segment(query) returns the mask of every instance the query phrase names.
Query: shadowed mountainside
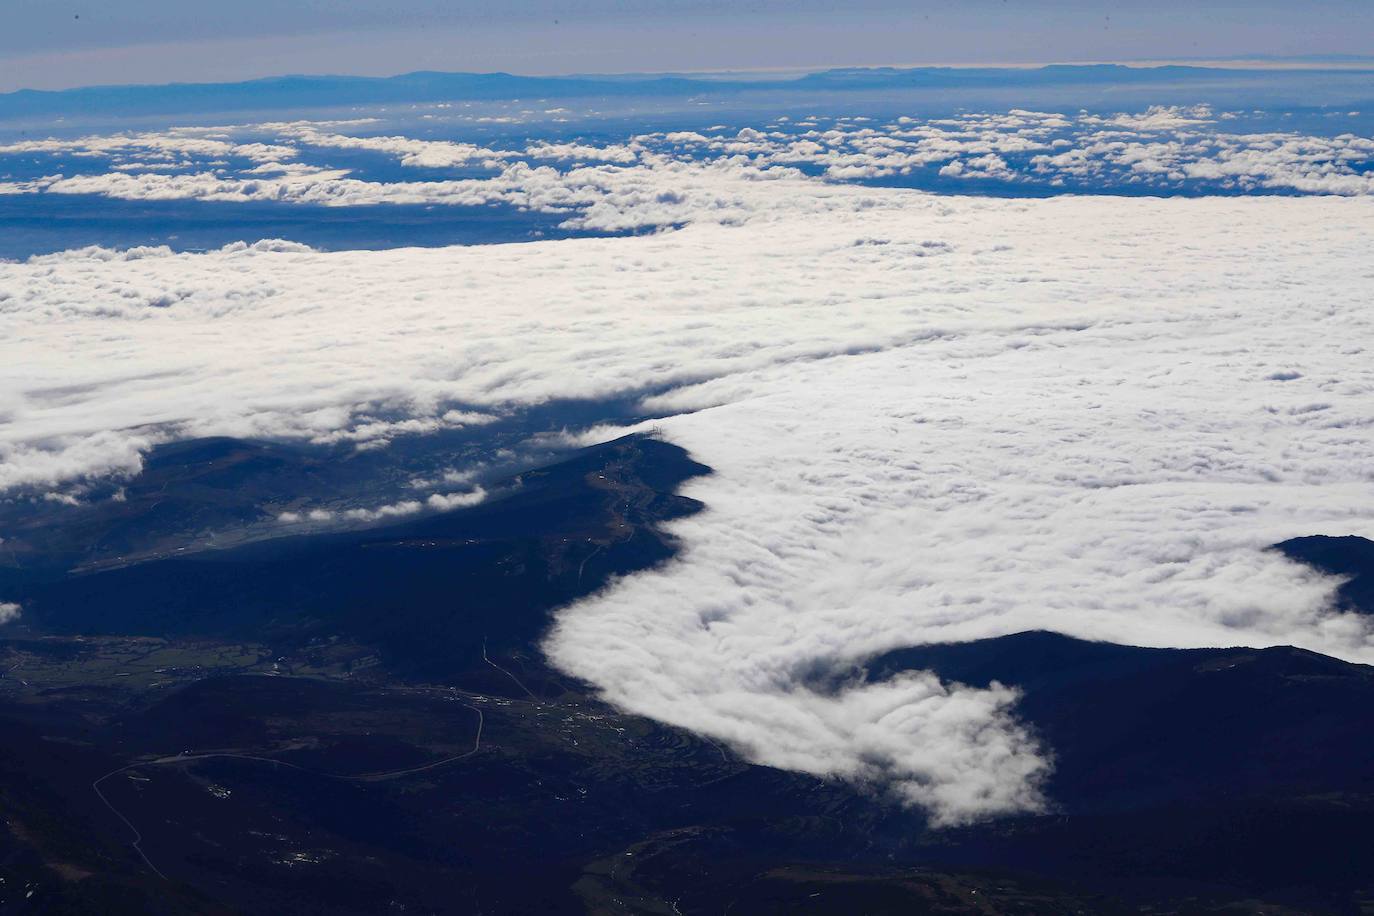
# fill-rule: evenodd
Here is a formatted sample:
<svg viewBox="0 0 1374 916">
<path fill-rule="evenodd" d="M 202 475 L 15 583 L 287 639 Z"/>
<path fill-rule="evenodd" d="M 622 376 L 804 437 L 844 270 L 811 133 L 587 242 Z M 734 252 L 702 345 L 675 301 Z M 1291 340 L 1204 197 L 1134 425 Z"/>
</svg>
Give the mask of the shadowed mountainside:
<svg viewBox="0 0 1374 916">
<path fill-rule="evenodd" d="M 449 679 L 468 669 L 484 670 L 483 646 L 493 654 L 531 650 L 554 608 L 601 585 L 607 578 L 664 560 L 672 549 L 654 527 L 657 522 L 698 509 L 697 503 L 671 493 L 682 480 L 707 471 L 672 444 L 636 437 L 588 449 L 559 464 L 522 473 L 495 488 L 493 497 L 474 507 L 361 530 L 273 538 L 223 550 L 209 550 L 110 568 L 30 579 L 11 574 L 4 594 L 23 604 L 26 624 L 46 634 L 215 638 L 267 642 L 286 652 L 324 641 L 362 643 L 377 649 L 393 672 Z M 248 465 L 273 480 L 284 463 L 254 452 L 247 458 L 215 472 L 247 480 Z M 185 501 L 196 499 L 201 491 L 219 492 L 201 476 Z M 155 463 L 146 473 L 159 476 L 164 468 Z M 221 444 L 214 451 L 239 452 Z M 203 449 L 187 453 L 204 460 Z M 295 478 L 297 465 L 285 464 Z"/>
<path fill-rule="evenodd" d="M 703 913 L 1359 913 L 1374 897 L 1374 669 L 1294 649 L 1148 649 L 1087 642 L 1044 632 L 890 652 L 869 662 L 869 678 L 926 668 L 953 682 L 1016 684 L 1023 693 L 1016 710 L 1055 758 L 1048 812 L 939 831 L 880 791 L 749 764 L 707 739 L 608 709 L 584 686 L 546 667 L 536 644 L 556 607 L 673 554 L 660 522 L 701 508 L 675 492 L 684 480 L 708 471 L 670 443 L 630 436 L 493 484 L 487 503 L 365 530 L 306 534 L 113 566 L 9 568 L 6 588 L 24 603 L 23 629 L 0 641 L 0 908 L 14 912 L 199 913 L 206 912 Z M 120 528 L 136 543 L 141 512 L 156 517 L 162 483 L 188 505 L 241 511 L 223 492 L 288 493 L 304 466 L 291 456 L 220 439 L 166 450 L 129 489 L 145 495 L 93 518 L 95 536 Z M 1302 538 L 1303 560 L 1358 581 L 1368 541 Z M 79 545 L 83 534 L 57 532 L 57 542 Z"/>
<path fill-rule="evenodd" d="M 1366 614 L 1374 614 L 1374 543 L 1364 538 L 1352 536 L 1340 537 L 1313 536 L 1293 539 L 1278 544 L 1275 548 L 1291 559 L 1304 563 L 1326 573 L 1350 578 L 1338 590 L 1338 597 L 1344 608 Z"/>
</svg>

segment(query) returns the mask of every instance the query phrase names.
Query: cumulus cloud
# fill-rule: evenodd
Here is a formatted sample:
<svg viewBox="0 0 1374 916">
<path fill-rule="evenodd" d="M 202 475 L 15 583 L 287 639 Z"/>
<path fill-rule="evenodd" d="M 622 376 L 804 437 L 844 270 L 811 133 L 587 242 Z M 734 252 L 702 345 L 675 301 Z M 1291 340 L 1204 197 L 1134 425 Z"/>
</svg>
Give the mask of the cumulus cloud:
<svg viewBox="0 0 1374 916">
<path fill-rule="evenodd" d="M 1290 643 L 1364 662 L 1374 658 L 1366 622 L 1329 606 L 1334 583 L 1263 549 L 1284 537 L 1322 532 L 1374 535 L 1367 450 L 1374 376 L 1366 350 L 1374 200 L 1333 198 L 1004 200 L 956 198 L 824 182 L 732 157 L 692 164 L 643 154 L 637 166 L 581 170 L 600 196 L 585 213 L 605 225 L 664 219 L 687 228 L 663 234 L 474 248 L 322 253 L 287 246 L 239 247 L 203 254 L 81 252 L 0 267 L 0 482 L 11 487 L 131 470 L 148 444 L 170 436 L 224 434 L 364 441 L 428 429 L 559 398 L 642 397 L 668 435 L 718 472 L 689 486 L 708 511 L 672 524 L 683 552 L 664 568 L 624 579 L 561 614 L 547 647 L 551 659 L 625 709 L 705 733 L 759 762 L 878 785 L 947 823 L 1038 806 L 1049 755 L 1016 723 L 1013 692 L 940 683 L 928 673 L 819 691 L 811 674 L 847 670 L 896 645 L 986 637 L 1040 626 L 1087 638 L 1166 646 Z M 468 490 L 340 513 L 362 522 L 447 507 L 480 497 Z"/>
<path fill-rule="evenodd" d="M 35 153 L 62 154 L 85 158 L 108 159 L 133 165 L 129 157 L 134 157 L 150 168 L 164 167 L 168 164 L 200 159 L 211 159 L 230 156 L 244 158 L 257 163 L 267 163 L 294 158 L 298 151 L 293 145 L 256 142 L 239 143 L 230 138 L 228 128 L 204 130 L 174 129 L 162 132 L 128 133 L 109 135 L 92 135 L 69 139 L 39 139 L 0 144 L 0 155 L 31 154 Z"/>
<path fill-rule="evenodd" d="M 1085 115 L 1082 119 L 1086 124 L 1098 124 L 1142 132 L 1172 131 L 1212 123 L 1216 117 L 1209 105 L 1187 106 L 1150 106 L 1144 113 L 1120 113 L 1110 116 Z"/>
<path fill-rule="evenodd" d="M 384 446 L 397 436 L 429 434 L 444 429 L 458 429 L 470 426 L 486 425 L 497 421 L 498 417 L 492 414 L 461 410 L 448 410 L 439 416 L 415 417 L 399 420 L 376 419 L 365 415 L 354 415 L 348 428 L 331 430 L 312 437 L 311 441 L 316 444 L 332 444 L 340 442 L 353 442 L 359 448 Z"/>
<path fill-rule="evenodd" d="M 470 491 L 464 492 L 455 492 L 446 494 L 434 493 L 427 498 L 426 504 L 429 508 L 443 511 L 473 506 L 485 501 L 487 494 L 483 488 L 477 487 Z"/>
<path fill-rule="evenodd" d="M 12 435 L 0 444 L 0 491 L 28 486 L 51 486 L 81 477 L 126 476 L 141 470 L 143 453 L 166 438 L 161 435 L 144 433 L 134 430 L 88 428 L 76 434 L 44 436 L 28 441 Z M 6 402 L 13 403 L 19 399 L 12 394 L 0 402 L 0 412 Z"/>
<path fill-rule="evenodd" d="M 9 602 L 0 602 L 0 625 L 4 625 L 12 622 L 20 618 L 22 610 L 20 604 Z"/>
<path fill-rule="evenodd" d="M 510 151 L 500 151 L 467 143 L 418 139 L 401 136 L 373 136 L 361 137 L 323 131 L 309 121 L 284 126 L 283 135 L 308 146 L 367 150 L 395 156 L 403 166 L 423 168 L 447 168 L 479 164 L 494 168 L 499 166 L 501 160 L 517 154 Z"/>
<path fill-rule="evenodd" d="M 972 113 L 955 118 L 920 120 L 904 117 L 884 125 L 842 120 L 798 134 L 795 129 L 745 130 L 708 135 L 688 132 L 642 135 L 635 141 L 653 150 L 659 144 L 708 156 L 746 156 L 755 166 L 800 165 L 822 167 L 831 180 L 879 179 L 909 175 L 928 166 L 944 177 L 999 180 L 1005 182 L 1091 180 L 1103 188 L 1144 184 L 1162 188 L 1204 185 L 1230 190 L 1270 189 L 1301 193 L 1363 195 L 1374 193 L 1369 164 L 1374 158 L 1374 139 L 1347 133 L 1336 136 L 1312 136 L 1293 132 L 1237 133 L 1219 129 L 1218 122 L 1236 119 L 1234 113 L 1215 114 L 1209 107 L 1154 107 L 1140 113 L 1068 115 L 1015 109 L 1007 113 Z"/>
<path fill-rule="evenodd" d="M 356 508 L 343 511 L 339 515 L 347 520 L 370 522 L 391 518 L 416 514 L 423 510 L 423 504 L 418 501 L 408 500 L 384 505 L 371 508 Z"/>
<path fill-rule="evenodd" d="M 525 155 L 531 158 L 565 160 L 598 161 L 626 164 L 635 162 L 638 158 L 638 152 L 634 146 L 619 144 L 602 146 L 574 143 L 557 143 L 538 142 L 525 148 Z"/>
<path fill-rule="evenodd" d="M 388 135 L 356 136 L 341 129 L 376 126 L 361 122 L 299 122 L 29 141 L 0 146 L 0 154 L 44 153 L 113 161 L 110 171 L 64 174 L 58 166 L 47 176 L 0 183 L 0 194 L 95 194 L 130 200 L 194 200 L 296 204 L 341 207 L 388 205 L 479 206 L 497 204 L 566 215 L 566 228 L 617 231 L 677 224 L 705 213 L 704 183 L 718 192 L 722 173 L 755 179 L 795 177 L 797 169 L 819 170 L 829 180 L 841 182 L 899 180 L 926 170 L 946 178 L 1007 183 L 1091 183 L 1095 188 L 1187 188 L 1349 195 L 1374 195 L 1374 139 L 1350 134 L 1319 136 L 1290 132 L 1239 133 L 1225 128 L 1237 115 L 1201 107 L 1153 107 L 1142 113 L 1070 114 L 1021 110 L 925 120 L 902 117 L 883 124 L 863 118 L 774 123 L 765 130 L 752 128 L 640 133 L 616 144 L 535 141 L 519 149 L 499 149 L 461 141 Z M 304 150 L 325 156 L 332 149 L 373 151 L 413 168 L 484 168 L 477 176 L 438 180 L 378 181 L 358 178 L 347 168 L 296 161 Z M 728 220 L 741 209 L 733 195 L 711 201 L 717 220 Z M 230 159 L 251 161 L 252 167 L 227 167 Z"/>
<path fill-rule="evenodd" d="M 209 171 L 131 173 L 122 171 L 65 177 L 58 175 L 0 186 L 0 193 L 95 194 L 120 199 L 158 201 L 191 199 L 232 203 L 265 202 L 343 207 L 407 204 L 466 206 L 501 204 L 568 216 L 561 224 L 565 228 L 615 232 L 673 225 L 702 218 L 725 222 L 744 220 L 765 197 L 752 191 L 746 183 L 799 177 L 796 171 L 783 167 L 761 168 L 740 159 L 715 160 L 703 163 L 678 161 L 662 156 L 645 156 L 643 164 L 634 166 L 588 165 L 561 171 L 549 165 L 533 166 L 521 160 L 507 165 L 490 177 L 427 181 L 381 182 L 350 178 L 348 170 L 286 169 L 230 175 Z"/>
</svg>

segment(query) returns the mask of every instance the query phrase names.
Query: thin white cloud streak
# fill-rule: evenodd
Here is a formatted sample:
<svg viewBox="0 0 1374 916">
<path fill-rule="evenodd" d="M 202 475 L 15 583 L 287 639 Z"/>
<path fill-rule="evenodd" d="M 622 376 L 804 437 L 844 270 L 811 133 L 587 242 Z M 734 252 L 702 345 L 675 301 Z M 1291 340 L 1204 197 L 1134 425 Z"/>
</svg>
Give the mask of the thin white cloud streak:
<svg viewBox="0 0 1374 916">
<path fill-rule="evenodd" d="M 477 164 L 498 167 L 502 160 L 518 154 L 508 151 L 498 151 L 468 143 L 415 139 L 402 136 L 358 137 L 321 131 L 307 121 L 285 127 L 284 135 L 308 146 L 367 150 L 392 155 L 404 166 L 419 168 L 447 168 Z"/>
<path fill-rule="evenodd" d="M 478 505 L 486 500 L 488 493 L 480 486 L 467 491 L 431 494 L 424 500 L 406 500 L 370 507 L 362 507 L 336 511 L 326 508 L 300 509 L 278 513 L 277 521 L 284 524 L 297 524 L 305 522 L 323 523 L 338 520 L 368 523 L 419 514 L 427 510 L 441 512 Z"/>
<path fill-rule="evenodd" d="M 927 675 L 824 693 L 809 689 L 806 674 L 910 643 L 983 637 L 1035 627 L 1120 642 L 1181 646 L 1290 643 L 1356 660 L 1374 661 L 1365 621 L 1329 608 L 1334 583 L 1262 549 L 1283 538 L 1320 532 L 1374 535 L 1368 455 L 1374 373 L 1367 356 L 1374 202 L 1367 199 L 973 200 L 826 184 L 726 167 L 673 165 L 610 188 L 605 214 L 683 213 L 688 229 L 654 236 L 471 248 L 323 254 L 281 246 L 241 247 L 204 255 L 109 256 L 98 251 L 0 266 L 0 403 L 4 485 L 37 484 L 130 466 L 155 436 L 219 434 L 318 437 L 384 422 L 439 419 L 457 404 L 482 414 L 559 397 L 620 397 L 650 389 L 668 435 L 718 472 L 688 486 L 708 510 L 673 524 L 684 551 L 665 568 L 630 577 L 562 613 L 547 650 L 558 665 L 598 686 L 616 705 L 724 740 L 754 761 L 881 785 L 945 823 L 1038 806 L 1047 755 L 1014 720 L 1011 692 L 942 685 Z"/>
<path fill-rule="evenodd" d="M 445 494 L 433 493 L 427 498 L 426 503 L 430 508 L 441 510 L 447 510 L 470 507 L 485 501 L 487 494 L 483 488 L 478 487 L 468 492 L 457 492 Z"/>
<path fill-rule="evenodd" d="M 474 206 L 504 204 L 524 209 L 568 214 L 561 224 L 565 228 L 615 232 L 683 223 L 703 217 L 716 221 L 739 221 L 747 218 L 758 196 L 743 189 L 742 182 L 797 178 L 797 172 L 783 167 L 761 169 L 737 158 L 699 164 L 646 155 L 641 166 L 586 165 L 562 171 L 547 165 L 533 166 L 524 161 L 513 162 L 491 177 L 409 182 L 378 182 L 349 178 L 347 170 L 286 170 L 230 176 L 212 170 L 170 174 L 158 171 L 134 173 L 123 171 L 66 177 L 58 175 L 0 186 L 0 193 L 95 194 L 127 200 L 199 200 L 236 203 L 269 202 L 340 207 L 407 204 Z"/>
<path fill-rule="evenodd" d="M 70 139 L 55 139 L 27 140 L 0 145 L 0 155 L 12 155 L 42 153 L 60 153 L 89 158 L 121 158 L 132 155 L 147 160 L 179 160 L 233 156 L 245 158 L 255 162 L 272 162 L 295 157 L 298 151 L 294 146 L 258 143 L 238 143 L 229 139 L 228 129 L 214 130 L 174 129 L 164 132 L 150 132 L 131 134 L 91 135 Z"/>
</svg>

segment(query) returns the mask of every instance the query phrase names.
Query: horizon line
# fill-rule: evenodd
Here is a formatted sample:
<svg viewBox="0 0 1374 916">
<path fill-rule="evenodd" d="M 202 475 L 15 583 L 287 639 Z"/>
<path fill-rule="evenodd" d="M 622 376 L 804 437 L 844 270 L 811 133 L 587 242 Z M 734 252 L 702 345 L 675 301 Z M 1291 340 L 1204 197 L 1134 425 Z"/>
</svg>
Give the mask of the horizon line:
<svg viewBox="0 0 1374 916">
<path fill-rule="evenodd" d="M 1057 67 L 1097 67 L 1112 66 L 1138 70 L 1162 69 L 1176 67 L 1222 71 L 1328 72 L 1374 72 L 1374 55 L 1282 56 L 1258 55 L 1215 58 L 1073 59 L 1024 62 L 1005 61 L 951 62 L 924 61 L 893 63 L 842 64 L 811 67 L 780 66 L 752 68 L 600 71 L 551 74 L 524 73 L 513 70 L 448 70 L 424 69 L 401 71 L 381 75 L 338 72 L 284 72 L 242 79 L 220 80 L 179 80 L 164 82 L 94 83 L 53 89 L 22 87 L 0 92 L 0 98 L 28 93 L 50 95 L 108 89 L 151 89 L 197 86 L 228 86 L 296 79 L 343 79 L 378 82 L 425 74 L 449 76 L 494 76 L 534 80 L 583 80 L 639 78 L 644 81 L 679 79 L 709 81 L 744 77 L 801 79 L 809 76 L 841 71 L 1002 70 L 1011 71 L 1034 71 Z"/>
</svg>

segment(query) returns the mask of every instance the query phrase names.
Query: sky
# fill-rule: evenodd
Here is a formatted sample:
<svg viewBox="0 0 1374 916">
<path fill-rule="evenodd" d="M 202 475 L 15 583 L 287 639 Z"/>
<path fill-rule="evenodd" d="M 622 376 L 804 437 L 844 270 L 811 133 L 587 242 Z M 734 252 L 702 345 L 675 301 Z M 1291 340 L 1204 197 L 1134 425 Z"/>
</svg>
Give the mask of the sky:
<svg viewBox="0 0 1374 916">
<path fill-rule="evenodd" d="M 0 44 L 0 91 L 105 84 L 232 80 L 295 73 L 385 75 L 416 70 L 503 71 L 531 74 L 713 70 L 939 63 L 1035 63 L 1075 61 L 1374 55 L 1374 5 L 1364 0 L 1333 0 L 1298 5 L 1270 0 L 1216 2 L 1092 0 L 859 0 L 842 8 L 817 0 L 674 0 L 513 0 L 500 4 L 430 0 L 245 0 L 232 4 L 187 3 L 182 0 L 125 0 L 117 4 L 72 0 L 7 0 Z"/>
</svg>

